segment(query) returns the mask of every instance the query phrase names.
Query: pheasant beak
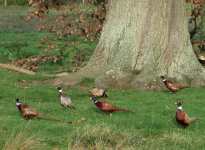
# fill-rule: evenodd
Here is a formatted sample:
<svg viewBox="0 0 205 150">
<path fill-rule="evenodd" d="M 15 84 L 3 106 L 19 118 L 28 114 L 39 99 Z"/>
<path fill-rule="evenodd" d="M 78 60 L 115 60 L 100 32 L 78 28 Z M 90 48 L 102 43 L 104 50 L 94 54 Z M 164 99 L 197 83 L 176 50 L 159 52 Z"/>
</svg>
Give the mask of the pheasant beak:
<svg viewBox="0 0 205 150">
<path fill-rule="evenodd" d="M 178 102 L 174 103 L 177 104 L 177 103 Z"/>
</svg>

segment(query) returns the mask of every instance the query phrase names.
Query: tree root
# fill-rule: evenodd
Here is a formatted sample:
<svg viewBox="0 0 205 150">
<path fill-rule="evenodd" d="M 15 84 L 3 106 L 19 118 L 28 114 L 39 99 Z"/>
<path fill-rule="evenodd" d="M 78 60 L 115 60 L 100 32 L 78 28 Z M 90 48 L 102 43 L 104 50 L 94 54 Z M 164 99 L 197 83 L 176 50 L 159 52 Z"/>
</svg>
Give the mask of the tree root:
<svg viewBox="0 0 205 150">
<path fill-rule="evenodd" d="M 25 74 L 32 75 L 36 75 L 37 73 L 32 71 L 21 68 L 8 64 L 1 64 L 0 62 L 0 68 L 2 68 L 15 71 Z M 43 76 L 53 76 L 60 77 L 65 76 L 70 74 L 65 72 L 64 73 L 56 74 L 40 74 Z"/>
</svg>

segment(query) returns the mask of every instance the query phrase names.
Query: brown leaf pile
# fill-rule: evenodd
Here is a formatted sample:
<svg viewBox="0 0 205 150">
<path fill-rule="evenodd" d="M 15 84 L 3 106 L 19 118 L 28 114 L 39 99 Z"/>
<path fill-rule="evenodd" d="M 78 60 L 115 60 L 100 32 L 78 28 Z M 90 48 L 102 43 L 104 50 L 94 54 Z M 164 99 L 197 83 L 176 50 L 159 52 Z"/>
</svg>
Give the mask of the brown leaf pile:
<svg viewBox="0 0 205 150">
<path fill-rule="evenodd" d="M 11 58 L 8 59 L 11 61 L 12 61 L 12 65 L 17 66 L 15 67 L 19 67 L 29 70 L 33 70 L 33 71 L 37 70 L 38 67 L 36 66 L 41 66 L 41 64 L 46 62 L 47 61 L 52 61 L 52 58 L 55 62 L 57 59 L 57 57 L 55 56 L 43 55 L 39 55 L 35 58 L 26 58 L 26 59 L 24 58 L 20 60 L 16 61 Z"/>
</svg>

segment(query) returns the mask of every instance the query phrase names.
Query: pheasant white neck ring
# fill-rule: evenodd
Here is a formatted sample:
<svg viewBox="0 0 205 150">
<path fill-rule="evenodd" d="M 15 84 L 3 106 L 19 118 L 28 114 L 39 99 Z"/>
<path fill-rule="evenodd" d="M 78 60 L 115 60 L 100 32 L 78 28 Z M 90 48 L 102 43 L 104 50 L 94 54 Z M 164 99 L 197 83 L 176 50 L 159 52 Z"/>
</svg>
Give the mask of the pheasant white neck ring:
<svg viewBox="0 0 205 150">
<path fill-rule="evenodd" d="M 62 92 L 62 90 L 59 90 L 59 92 Z"/>
<path fill-rule="evenodd" d="M 180 106 L 178 106 L 177 109 L 182 109 L 182 107 Z"/>
<path fill-rule="evenodd" d="M 18 102 L 17 101 L 16 105 L 20 105 L 22 103 Z"/>
<path fill-rule="evenodd" d="M 166 81 L 166 79 L 163 79 L 163 81 Z"/>
</svg>

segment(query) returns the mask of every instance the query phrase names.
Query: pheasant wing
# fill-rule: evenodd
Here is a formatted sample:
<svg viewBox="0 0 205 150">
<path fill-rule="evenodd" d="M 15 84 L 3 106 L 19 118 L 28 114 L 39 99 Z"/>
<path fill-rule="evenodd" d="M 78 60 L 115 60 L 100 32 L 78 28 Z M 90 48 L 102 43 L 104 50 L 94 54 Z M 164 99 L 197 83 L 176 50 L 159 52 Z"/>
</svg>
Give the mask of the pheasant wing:
<svg viewBox="0 0 205 150">
<path fill-rule="evenodd" d="M 180 88 L 177 86 L 180 86 L 175 83 L 171 81 L 168 81 L 168 86 L 169 86 L 174 90 L 178 90 Z"/>
<path fill-rule="evenodd" d="M 191 123 L 191 119 L 184 111 L 184 123 L 189 124 Z"/>
<path fill-rule="evenodd" d="M 96 104 L 99 109 L 106 111 L 117 111 L 120 109 L 118 107 L 108 102 L 104 101 L 98 101 Z"/>
<path fill-rule="evenodd" d="M 20 107 L 22 107 L 21 111 L 22 115 L 26 116 L 29 115 L 31 115 L 36 116 L 40 113 L 28 105 L 25 105 L 25 104 Z"/>
<path fill-rule="evenodd" d="M 66 93 L 61 93 L 60 101 L 63 106 L 68 107 L 69 104 L 71 104 L 71 100 L 69 96 L 70 95 L 64 94 Z"/>
</svg>

